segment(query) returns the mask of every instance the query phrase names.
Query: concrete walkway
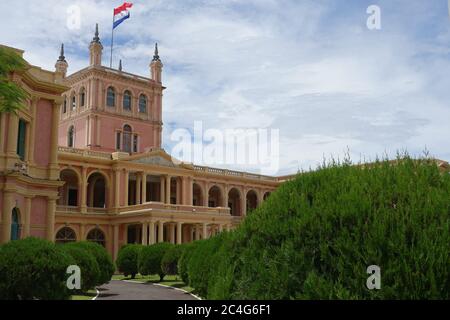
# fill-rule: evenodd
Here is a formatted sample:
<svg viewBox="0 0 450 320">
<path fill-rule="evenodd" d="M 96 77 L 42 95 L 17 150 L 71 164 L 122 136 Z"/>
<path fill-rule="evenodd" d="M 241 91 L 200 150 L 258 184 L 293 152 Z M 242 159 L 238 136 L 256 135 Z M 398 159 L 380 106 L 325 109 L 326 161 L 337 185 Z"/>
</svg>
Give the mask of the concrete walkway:
<svg viewBox="0 0 450 320">
<path fill-rule="evenodd" d="M 150 283 L 142 284 L 144 283 L 137 283 L 126 281 L 119 281 L 113 280 L 108 284 L 106 284 L 98 288 L 100 294 L 96 300 L 196 300 L 194 297 L 187 293 L 175 289 L 158 286 Z"/>
</svg>

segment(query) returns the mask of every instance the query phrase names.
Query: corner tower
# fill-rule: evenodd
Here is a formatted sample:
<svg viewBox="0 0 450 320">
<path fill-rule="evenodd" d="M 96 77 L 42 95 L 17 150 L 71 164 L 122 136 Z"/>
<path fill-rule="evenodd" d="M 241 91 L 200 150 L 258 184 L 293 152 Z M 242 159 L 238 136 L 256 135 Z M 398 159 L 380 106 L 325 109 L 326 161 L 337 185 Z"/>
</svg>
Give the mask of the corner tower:
<svg viewBox="0 0 450 320">
<path fill-rule="evenodd" d="M 162 100 L 164 88 L 162 84 L 162 64 L 156 45 L 154 56 L 150 64 L 151 78 L 129 73 L 123 67 L 122 63 L 114 69 L 101 65 L 103 47 L 100 41 L 98 25 L 96 25 L 95 34 L 89 46 L 89 66 L 66 77 L 61 81 L 71 89 L 63 94 L 64 101 L 59 126 L 59 146 L 77 149 L 99 151 L 112 153 L 117 152 L 132 154 L 143 153 L 162 148 Z M 66 73 L 64 53 L 57 64 L 61 73 Z"/>
</svg>

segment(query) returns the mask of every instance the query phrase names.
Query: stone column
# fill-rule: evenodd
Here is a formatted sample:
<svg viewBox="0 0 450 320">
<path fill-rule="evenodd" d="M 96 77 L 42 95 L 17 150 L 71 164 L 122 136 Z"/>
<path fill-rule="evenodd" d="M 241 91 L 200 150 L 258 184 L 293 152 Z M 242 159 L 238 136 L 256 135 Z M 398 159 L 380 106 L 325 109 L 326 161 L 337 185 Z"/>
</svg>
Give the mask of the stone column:
<svg viewBox="0 0 450 320">
<path fill-rule="evenodd" d="M 82 214 L 87 212 L 87 191 L 88 187 L 87 180 L 87 167 L 82 166 L 81 183 L 80 191 L 81 195 L 81 201 L 80 206 Z"/>
<path fill-rule="evenodd" d="M 199 227 L 198 225 L 194 225 L 193 227 L 194 233 L 194 241 L 200 240 L 199 231 Z"/>
<path fill-rule="evenodd" d="M 183 223 L 179 222 L 177 224 L 177 243 L 178 245 L 182 244 L 182 231 Z"/>
<path fill-rule="evenodd" d="M 136 205 L 142 204 L 141 203 L 141 188 L 142 178 L 141 174 L 137 174 L 136 177 Z"/>
<path fill-rule="evenodd" d="M 165 203 L 165 178 L 166 177 L 162 176 L 160 178 L 160 202 Z"/>
<path fill-rule="evenodd" d="M 30 223 L 31 211 L 32 201 L 32 197 L 28 196 L 26 196 L 25 199 L 25 210 L 23 226 L 24 226 L 23 231 L 23 238 L 26 238 L 30 236 Z"/>
<path fill-rule="evenodd" d="M 125 201 L 124 206 L 128 206 L 129 202 L 129 171 L 127 170 L 125 170 L 125 182 L 124 187 L 125 185 L 124 195 Z"/>
<path fill-rule="evenodd" d="M 223 231 L 223 224 L 219 224 L 219 233 L 222 233 Z"/>
<path fill-rule="evenodd" d="M 170 201 L 171 195 L 171 176 L 167 175 L 165 180 L 165 194 L 166 198 L 165 202 L 166 204 L 170 204 L 172 202 Z"/>
<path fill-rule="evenodd" d="M 11 225 L 12 221 L 13 199 L 13 193 L 8 191 L 4 191 L 3 196 L 3 216 L 2 221 L 3 225 L 2 226 L 2 234 L 1 243 L 6 243 L 10 241 L 11 237 Z"/>
<path fill-rule="evenodd" d="M 163 221 L 159 221 L 158 228 L 158 243 L 160 243 L 164 242 L 164 223 Z"/>
<path fill-rule="evenodd" d="M 52 198 L 50 197 L 48 198 L 47 207 L 47 213 L 46 232 L 46 236 L 47 240 L 54 242 L 54 234 L 55 218 L 56 202 L 56 198 Z"/>
<path fill-rule="evenodd" d="M 144 222 L 142 225 L 142 245 L 147 246 L 148 244 L 148 222 Z"/>
<path fill-rule="evenodd" d="M 152 245 L 156 243 L 155 228 L 155 222 L 151 221 L 149 224 L 149 244 Z"/>
<path fill-rule="evenodd" d="M 187 204 L 190 206 L 194 205 L 193 204 L 193 179 L 192 177 L 188 177 L 187 180 L 187 191 L 186 189 L 187 195 Z"/>
<path fill-rule="evenodd" d="M 174 224 L 170 223 L 172 224 L 169 224 L 169 242 L 172 244 L 176 243 L 175 242 L 174 232 L 175 232 Z"/>
<path fill-rule="evenodd" d="M 208 227 L 207 223 L 203 223 L 203 229 L 202 238 L 204 239 L 208 239 L 209 237 L 207 231 L 208 231 L 207 228 Z"/>
<path fill-rule="evenodd" d="M 142 175 L 142 202 L 143 204 L 147 202 L 147 176 L 146 172 L 143 172 Z"/>
<path fill-rule="evenodd" d="M 241 216 L 244 217 L 247 215 L 247 199 L 245 189 L 242 195 L 240 207 L 241 207 Z"/>
<path fill-rule="evenodd" d="M 117 210 L 120 206 L 120 172 L 119 168 L 114 170 L 115 176 L 114 180 L 115 184 L 114 199 L 115 200 L 114 205 L 114 206 L 116 209 Z"/>
<path fill-rule="evenodd" d="M 115 224 L 113 227 L 114 240 L 113 241 L 113 256 L 114 262 L 117 258 L 119 249 L 119 225 Z"/>
</svg>

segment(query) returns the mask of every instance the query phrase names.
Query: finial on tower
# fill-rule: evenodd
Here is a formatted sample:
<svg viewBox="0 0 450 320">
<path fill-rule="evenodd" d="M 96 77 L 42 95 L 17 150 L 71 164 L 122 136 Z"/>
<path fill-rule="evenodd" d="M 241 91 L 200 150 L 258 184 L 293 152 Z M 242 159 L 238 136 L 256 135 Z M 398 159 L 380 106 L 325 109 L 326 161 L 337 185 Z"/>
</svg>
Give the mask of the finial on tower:
<svg viewBox="0 0 450 320">
<path fill-rule="evenodd" d="M 153 61 L 161 61 L 159 55 L 158 46 L 157 42 L 155 45 L 155 49 L 153 59 Z"/>
<path fill-rule="evenodd" d="M 94 39 L 93 37 L 93 42 L 100 43 L 99 33 L 98 28 L 98 23 L 96 23 L 96 29 Z"/>
<path fill-rule="evenodd" d="M 120 58 L 119 65 L 119 71 L 122 71 L 122 61 Z"/>
<path fill-rule="evenodd" d="M 63 43 L 61 44 L 60 55 L 58 61 L 67 61 L 65 60 L 64 51 L 64 45 Z"/>
</svg>

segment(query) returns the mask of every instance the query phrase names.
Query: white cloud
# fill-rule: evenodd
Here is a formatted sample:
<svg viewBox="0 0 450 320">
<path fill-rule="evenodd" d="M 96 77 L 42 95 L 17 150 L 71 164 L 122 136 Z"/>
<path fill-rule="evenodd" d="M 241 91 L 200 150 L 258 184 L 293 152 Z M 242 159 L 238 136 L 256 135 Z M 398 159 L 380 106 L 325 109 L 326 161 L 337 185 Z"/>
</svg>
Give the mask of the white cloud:
<svg viewBox="0 0 450 320">
<path fill-rule="evenodd" d="M 363 156 L 368 159 L 387 152 L 391 155 L 403 147 L 417 154 L 427 146 L 434 155 L 449 160 L 450 154 L 447 140 L 450 135 L 449 80 L 448 44 L 450 39 L 448 14 L 439 15 L 438 9 L 429 4 L 400 1 L 397 6 L 388 1 L 380 1 L 383 20 L 381 31 L 371 32 L 365 28 L 365 6 L 360 4 L 343 8 L 340 1 L 289 1 L 162 0 L 158 1 L 135 1 L 132 17 L 118 28 L 116 34 L 117 43 L 115 61 L 122 57 L 125 70 L 147 76 L 155 40 L 160 43 L 160 54 L 164 64 L 164 83 L 168 88 L 165 94 L 164 113 L 166 146 L 170 146 L 170 128 L 175 125 L 192 129 L 195 120 L 203 120 L 206 128 L 269 127 L 280 129 L 281 145 L 281 173 L 288 173 L 321 162 L 323 155 L 341 155 L 349 148 L 356 160 Z M 111 1 L 58 1 L 54 0 L 43 2 L 16 0 L 14 4 L 1 2 L 0 9 L 12 13 L 2 19 L 0 31 L 1 42 L 27 50 L 26 56 L 32 63 L 52 69 L 57 57 L 60 42 L 65 42 L 71 72 L 88 65 L 87 48 L 93 34 L 94 23 L 99 22 L 104 51 L 104 64 L 108 62 L 112 5 Z M 77 4 L 82 10 L 81 30 L 67 30 L 66 25 L 67 6 Z M 438 28 L 429 24 L 431 19 L 443 19 Z"/>
</svg>

